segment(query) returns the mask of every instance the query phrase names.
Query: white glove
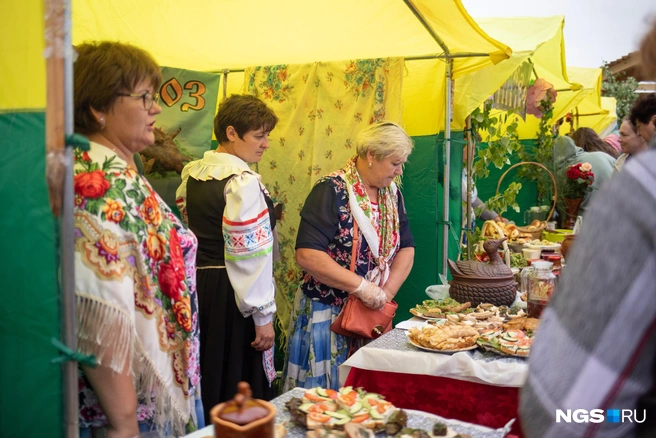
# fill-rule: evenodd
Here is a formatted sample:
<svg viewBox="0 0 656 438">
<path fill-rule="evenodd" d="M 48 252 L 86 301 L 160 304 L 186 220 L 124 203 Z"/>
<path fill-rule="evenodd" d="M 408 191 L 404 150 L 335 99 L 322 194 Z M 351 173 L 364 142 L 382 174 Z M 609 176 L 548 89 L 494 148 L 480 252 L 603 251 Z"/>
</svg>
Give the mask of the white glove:
<svg viewBox="0 0 656 438">
<path fill-rule="evenodd" d="M 363 278 L 360 284 L 356 290 L 352 292 L 352 296 L 359 298 L 367 307 L 378 310 L 382 309 L 388 299 L 384 291 L 379 287 Z"/>
</svg>

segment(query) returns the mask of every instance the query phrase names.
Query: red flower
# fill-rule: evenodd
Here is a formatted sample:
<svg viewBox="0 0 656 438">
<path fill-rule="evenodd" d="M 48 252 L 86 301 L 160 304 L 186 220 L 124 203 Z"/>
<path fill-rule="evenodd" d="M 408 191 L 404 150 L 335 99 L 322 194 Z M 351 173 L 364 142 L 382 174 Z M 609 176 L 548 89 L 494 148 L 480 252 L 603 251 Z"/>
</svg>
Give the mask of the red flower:
<svg viewBox="0 0 656 438">
<path fill-rule="evenodd" d="M 91 160 L 87 152 L 83 152 L 82 157 L 82 161 L 86 162 L 90 162 Z"/>
<path fill-rule="evenodd" d="M 581 173 L 577 166 L 573 165 L 575 166 L 571 166 L 567 171 L 567 177 L 571 179 L 577 179 L 581 177 L 582 177 Z"/>
<path fill-rule="evenodd" d="M 177 321 L 184 331 L 188 332 L 188 333 L 192 331 L 192 321 L 190 301 L 189 296 L 186 296 L 175 302 L 173 306 L 173 310 Z"/>
<path fill-rule="evenodd" d="M 359 184 L 355 184 L 353 187 L 354 191 L 358 196 L 363 197 L 365 196 L 366 192 L 363 185 Z"/>
<path fill-rule="evenodd" d="M 110 182 L 105 177 L 105 172 L 99 170 L 95 170 L 91 172 L 85 172 L 77 174 L 74 178 L 74 191 L 83 197 L 96 199 L 102 197 L 110 187 Z"/>
<path fill-rule="evenodd" d="M 158 278 L 161 289 L 164 294 L 176 302 L 180 300 L 184 289 L 185 271 L 184 262 L 180 242 L 176 230 L 171 228 L 169 241 L 170 259 L 169 263 L 165 263 L 161 264 L 158 274 Z"/>
</svg>

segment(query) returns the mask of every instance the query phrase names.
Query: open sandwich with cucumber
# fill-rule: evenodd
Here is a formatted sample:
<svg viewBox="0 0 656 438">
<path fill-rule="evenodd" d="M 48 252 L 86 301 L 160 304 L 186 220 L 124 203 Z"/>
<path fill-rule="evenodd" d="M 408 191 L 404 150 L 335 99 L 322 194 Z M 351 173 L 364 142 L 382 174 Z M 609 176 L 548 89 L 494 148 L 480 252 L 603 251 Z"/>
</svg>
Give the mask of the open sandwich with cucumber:
<svg viewBox="0 0 656 438">
<path fill-rule="evenodd" d="M 418 438 L 430 438 L 438 436 L 453 436 L 445 425 L 441 423 L 436 423 L 432 435 L 420 430 L 407 427 L 408 418 L 406 412 L 397 408 L 378 394 L 366 392 L 360 388 L 354 389 L 350 385 L 337 391 L 318 387 L 307 390 L 301 398 L 293 398 L 285 404 L 290 413 L 292 422 L 297 425 L 308 429 L 307 436 L 311 438 L 374 438 L 376 432 L 384 432 L 386 436 Z"/>
<path fill-rule="evenodd" d="M 311 430 L 320 428 L 344 430 L 346 424 L 359 424 L 366 430 L 377 431 L 384 430 L 386 425 L 391 422 L 399 422 L 401 427 L 405 426 L 407 418 L 406 413 L 397 408 L 378 394 L 366 392 L 360 389 L 354 389 L 349 386 L 336 391 L 331 389 L 324 389 L 320 387 L 310 389 L 305 392 L 302 399 L 296 398 L 291 399 L 286 405 L 291 414 L 292 422 Z"/>
</svg>

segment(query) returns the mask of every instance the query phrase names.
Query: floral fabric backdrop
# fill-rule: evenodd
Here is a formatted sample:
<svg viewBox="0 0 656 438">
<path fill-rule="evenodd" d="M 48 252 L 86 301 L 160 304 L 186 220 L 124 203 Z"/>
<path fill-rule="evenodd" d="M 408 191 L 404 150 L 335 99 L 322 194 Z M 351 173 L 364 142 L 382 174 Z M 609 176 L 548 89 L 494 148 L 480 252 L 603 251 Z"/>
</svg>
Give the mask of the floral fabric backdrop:
<svg viewBox="0 0 656 438">
<path fill-rule="evenodd" d="M 280 244 L 280 260 L 273 266 L 278 289 L 276 296 L 278 325 L 283 339 L 277 348 L 286 348 L 287 333 L 295 292 L 300 282 L 300 267 L 295 263 L 294 252 L 296 236 L 300 219 L 299 213 L 312 186 L 321 176 L 344 166 L 347 160 L 355 154 L 354 142 L 358 133 L 373 122 L 384 120 L 401 122 L 401 86 L 404 64 L 403 58 L 372 59 L 298 65 L 282 65 L 248 68 L 244 75 L 244 89 L 266 102 L 280 119 L 269 139 L 271 146 L 256 168 L 274 201 L 283 204 L 283 218 L 277 225 Z"/>
</svg>

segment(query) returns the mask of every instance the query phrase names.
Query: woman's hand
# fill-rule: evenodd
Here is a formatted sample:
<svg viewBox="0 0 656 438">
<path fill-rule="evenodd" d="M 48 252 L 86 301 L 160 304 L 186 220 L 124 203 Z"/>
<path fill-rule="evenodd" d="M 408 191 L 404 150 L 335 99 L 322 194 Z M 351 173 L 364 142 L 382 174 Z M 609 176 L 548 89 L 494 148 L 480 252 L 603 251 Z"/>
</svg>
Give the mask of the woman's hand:
<svg viewBox="0 0 656 438">
<path fill-rule="evenodd" d="M 255 326 L 256 336 L 255 340 L 250 344 L 254 349 L 258 351 L 265 351 L 269 349 L 273 346 L 275 333 L 274 332 L 273 323 L 271 322 L 261 326 Z"/>
<path fill-rule="evenodd" d="M 356 290 L 352 292 L 352 295 L 360 299 L 368 307 L 374 309 L 381 309 L 385 304 L 387 300 L 387 295 L 381 288 L 363 278 L 360 284 Z"/>
</svg>

